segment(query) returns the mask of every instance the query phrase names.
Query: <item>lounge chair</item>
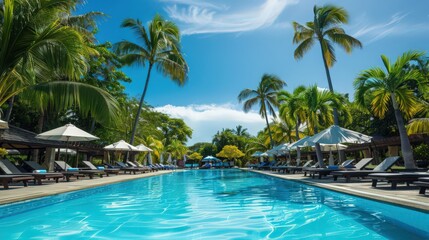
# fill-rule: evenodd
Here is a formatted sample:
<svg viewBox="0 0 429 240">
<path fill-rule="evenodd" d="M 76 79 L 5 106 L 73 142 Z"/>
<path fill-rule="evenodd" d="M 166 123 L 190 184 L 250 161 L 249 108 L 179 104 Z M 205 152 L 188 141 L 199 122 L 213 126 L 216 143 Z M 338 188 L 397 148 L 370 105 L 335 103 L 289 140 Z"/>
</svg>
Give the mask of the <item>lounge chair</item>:
<svg viewBox="0 0 429 240">
<path fill-rule="evenodd" d="M 130 175 L 131 173 L 135 174 L 139 172 L 143 172 L 144 173 L 145 171 L 139 168 L 137 168 L 131 167 L 122 162 L 118 161 L 116 163 L 125 174 L 128 172 Z"/>
<path fill-rule="evenodd" d="M 350 182 L 351 178 L 354 177 L 367 177 L 369 174 L 374 173 L 383 173 L 390 169 L 400 158 L 399 156 L 395 156 L 393 157 L 389 157 L 384 160 L 372 170 L 356 170 L 336 171 L 335 171 L 330 174 L 334 176 L 334 181 L 336 181 L 338 177 L 344 177 L 346 178 L 346 182 Z"/>
<path fill-rule="evenodd" d="M 12 182 L 23 182 L 25 188 L 26 187 L 28 186 L 28 181 L 30 180 L 34 180 L 34 177 L 29 175 L 18 175 L 8 174 L 6 175 L 0 175 L 0 179 L 4 188 L 5 189 L 9 189 L 9 183 Z"/>
<path fill-rule="evenodd" d="M 285 172 L 294 174 L 299 171 L 302 171 L 303 169 L 304 168 L 309 167 L 311 163 L 312 165 L 313 160 L 306 160 L 308 161 L 303 164 L 305 165 L 299 166 L 288 166 L 284 168 L 278 168 L 284 171 L 282 172 L 285 173 Z M 316 164 L 318 164 L 317 162 Z M 315 165 L 314 167 L 316 167 Z"/>
<path fill-rule="evenodd" d="M 27 175 L 32 176 L 35 184 L 42 185 L 42 180 L 44 179 L 48 179 L 52 178 L 53 179 L 58 183 L 59 179 L 65 177 L 60 173 L 47 173 L 46 170 L 44 172 L 24 173 L 19 170 L 13 163 L 6 159 L 2 159 L 4 160 L 0 160 L 0 168 L 5 174 L 14 175 Z"/>
<path fill-rule="evenodd" d="M 389 173 L 376 173 L 370 174 L 369 173 L 368 178 L 372 179 L 372 187 L 377 187 L 378 180 L 379 181 L 383 181 L 381 180 L 387 181 L 391 183 L 391 189 L 396 189 L 398 183 L 406 183 L 408 187 L 410 185 L 409 184 L 419 180 L 420 178 L 425 177 L 429 177 L 429 171 L 427 172 L 411 172 Z"/>
<path fill-rule="evenodd" d="M 45 168 L 36 162 L 34 161 L 23 161 L 23 166 L 26 170 L 31 171 L 45 170 Z M 79 178 L 80 177 L 84 177 L 84 175 L 77 172 L 60 172 L 65 178 L 67 182 L 69 182 L 71 177 L 76 177 L 78 180 Z"/>
<path fill-rule="evenodd" d="M 426 192 L 426 188 L 427 190 L 429 187 L 429 177 L 421 177 L 423 178 L 419 178 L 418 181 L 413 183 L 415 185 L 420 187 L 419 194 L 423 194 L 423 196 Z"/>
<path fill-rule="evenodd" d="M 269 162 L 265 162 L 265 164 L 261 166 L 260 166 L 256 169 L 261 170 L 267 170 L 271 169 L 272 166 L 275 166 L 276 162 L 274 159 L 273 161 Z"/>
<path fill-rule="evenodd" d="M 137 168 L 141 169 L 143 173 L 148 172 L 149 172 L 156 171 L 154 170 L 148 166 L 143 165 L 135 161 L 136 162 L 127 161 L 126 164 L 127 164 L 131 167 Z"/>
<path fill-rule="evenodd" d="M 74 172 L 80 174 L 84 174 L 82 175 L 87 176 L 91 179 L 93 179 L 94 176 L 97 175 L 101 178 L 103 177 L 104 173 L 104 171 L 102 170 L 84 170 L 77 168 L 73 168 L 63 161 L 55 161 L 55 163 L 56 167 L 62 171 L 67 173 L 72 172 L 72 173 Z"/>
<path fill-rule="evenodd" d="M 120 169 L 110 168 L 104 168 L 104 167 L 101 169 L 98 168 L 89 161 L 83 161 L 83 165 L 84 164 L 91 170 L 103 170 L 107 177 L 108 176 L 110 175 L 108 174 L 113 174 L 118 175 L 120 171 Z"/>
<path fill-rule="evenodd" d="M 310 176 L 314 179 L 316 174 L 317 174 L 319 179 L 323 178 L 322 177 L 322 176 L 326 176 L 330 174 L 330 173 L 334 171 L 338 171 L 340 169 L 350 165 L 354 160 L 355 159 L 351 159 L 343 162 L 340 166 L 323 168 L 305 168 L 303 169 L 304 175 L 305 176 L 308 174 Z"/>
</svg>

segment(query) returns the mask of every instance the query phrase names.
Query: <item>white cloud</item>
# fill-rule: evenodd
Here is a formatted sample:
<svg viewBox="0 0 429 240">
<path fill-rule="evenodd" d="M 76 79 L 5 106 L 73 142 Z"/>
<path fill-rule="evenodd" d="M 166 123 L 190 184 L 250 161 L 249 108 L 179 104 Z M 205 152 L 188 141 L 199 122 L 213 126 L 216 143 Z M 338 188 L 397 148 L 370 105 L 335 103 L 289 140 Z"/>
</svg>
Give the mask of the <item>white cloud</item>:
<svg viewBox="0 0 429 240">
<path fill-rule="evenodd" d="M 211 142 L 212 139 L 216 132 L 226 128 L 230 128 L 235 129 L 236 126 L 241 125 L 245 128 L 247 128 L 250 134 L 255 135 L 265 127 L 265 122 L 258 113 L 254 112 L 244 113 L 238 106 L 231 104 L 218 105 L 212 104 L 210 105 L 199 105 L 179 106 L 167 105 L 155 108 L 158 111 L 169 115 L 174 118 L 180 118 L 184 120 L 187 125 L 193 129 L 193 135 L 192 140 L 188 141 L 188 145 L 191 145 L 197 142 Z"/>
<path fill-rule="evenodd" d="M 240 9 L 232 8 L 231 6 L 221 5 L 213 1 L 179 0 L 162 0 L 173 4 L 168 6 L 165 9 L 171 18 L 183 24 L 182 33 L 186 35 L 208 33 L 228 33 L 249 31 L 264 27 L 271 26 L 287 6 L 298 2 L 298 0 L 258 0 L 259 4 L 243 10 L 243 5 L 239 5 Z M 248 5 L 248 0 L 245 5 Z"/>
<path fill-rule="evenodd" d="M 362 38 L 367 38 L 366 41 L 367 44 L 374 42 L 389 36 L 396 35 L 400 35 L 407 34 L 411 32 L 420 32 L 429 30 L 429 26 L 426 24 L 415 24 L 417 23 L 409 24 L 404 22 L 408 14 L 397 13 L 392 16 L 388 22 L 376 24 L 372 23 L 359 28 L 353 35 L 354 37 L 359 38 L 364 37 Z"/>
</svg>

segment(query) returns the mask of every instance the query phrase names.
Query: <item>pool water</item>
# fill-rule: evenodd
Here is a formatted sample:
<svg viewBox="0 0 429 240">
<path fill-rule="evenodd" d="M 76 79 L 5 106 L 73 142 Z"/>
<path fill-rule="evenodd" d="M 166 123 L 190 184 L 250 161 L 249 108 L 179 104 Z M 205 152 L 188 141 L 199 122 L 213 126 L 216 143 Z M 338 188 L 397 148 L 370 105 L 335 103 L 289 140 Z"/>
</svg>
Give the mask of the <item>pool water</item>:
<svg viewBox="0 0 429 240">
<path fill-rule="evenodd" d="M 0 239 L 176 239 L 351 239 L 429 239 L 428 225 L 429 214 L 395 206 L 337 193 L 298 183 L 240 170 L 192 170 L 178 172 L 54 196 L 16 204 L 0 206 Z"/>
</svg>

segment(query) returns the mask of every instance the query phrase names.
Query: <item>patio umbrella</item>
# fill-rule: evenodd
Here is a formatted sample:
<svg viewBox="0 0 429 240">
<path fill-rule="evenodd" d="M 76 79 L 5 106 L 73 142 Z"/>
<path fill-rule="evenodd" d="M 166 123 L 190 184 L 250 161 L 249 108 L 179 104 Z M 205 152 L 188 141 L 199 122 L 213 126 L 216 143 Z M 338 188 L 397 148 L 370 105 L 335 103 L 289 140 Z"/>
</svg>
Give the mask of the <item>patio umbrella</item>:
<svg viewBox="0 0 429 240">
<path fill-rule="evenodd" d="M 250 156 L 255 157 L 261 157 L 259 156 L 263 153 L 259 151 L 257 151 Z"/>
<path fill-rule="evenodd" d="M 143 144 L 140 144 L 134 147 L 138 148 L 137 149 L 143 152 L 152 152 L 153 150 L 147 147 Z"/>
<path fill-rule="evenodd" d="M 340 127 L 336 125 L 332 125 L 332 126 L 316 134 L 310 138 L 310 141 L 321 144 L 328 144 L 351 143 L 365 143 L 370 142 L 372 137 L 366 135 L 358 132 L 343 128 Z"/>
<path fill-rule="evenodd" d="M 316 134 L 310 138 L 310 142 L 311 141 L 315 143 L 326 144 L 351 143 L 365 143 L 370 142 L 372 137 L 364 134 L 340 127 L 336 125 L 332 125 L 332 126 Z"/>
<path fill-rule="evenodd" d="M 138 152 L 142 151 L 140 150 L 134 146 L 128 143 L 123 140 L 120 140 L 120 141 L 113 143 L 104 147 L 105 150 L 113 151 L 126 152 L 135 151 L 133 152 Z"/>
<path fill-rule="evenodd" d="M 56 149 L 55 152 L 58 153 L 63 154 L 76 155 L 77 152 L 75 150 L 71 149 L 63 148 L 58 148 L 60 149 Z"/>
<path fill-rule="evenodd" d="M 346 149 L 349 146 L 342 144 L 320 144 L 321 150 L 327 152 L 325 151 L 329 151 L 329 165 L 334 165 L 334 161 L 332 151 L 337 151 Z"/>
<path fill-rule="evenodd" d="M 72 124 L 66 124 L 66 125 L 41 133 L 36 136 L 36 138 L 41 139 L 47 140 L 62 141 L 66 142 L 66 149 L 69 149 L 68 148 L 68 143 L 71 142 L 91 141 L 94 140 L 99 139 L 99 138 L 84 131 L 78 128 Z M 67 162 L 68 158 L 67 150 L 66 151 L 66 159 L 65 163 Z M 65 168 L 66 170 L 66 165 Z"/>
<path fill-rule="evenodd" d="M 221 160 L 215 157 L 208 155 L 210 156 L 206 156 L 206 157 L 202 159 L 202 162 L 208 162 L 212 161 L 217 162 L 221 161 Z"/>
</svg>

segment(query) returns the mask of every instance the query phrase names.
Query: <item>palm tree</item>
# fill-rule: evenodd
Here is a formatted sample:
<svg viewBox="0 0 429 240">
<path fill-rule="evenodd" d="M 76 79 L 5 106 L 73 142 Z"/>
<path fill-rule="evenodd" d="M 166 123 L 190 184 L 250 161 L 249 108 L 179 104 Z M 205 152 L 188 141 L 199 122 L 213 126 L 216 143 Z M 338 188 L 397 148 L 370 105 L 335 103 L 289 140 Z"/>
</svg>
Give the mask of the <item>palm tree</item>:
<svg viewBox="0 0 429 240">
<path fill-rule="evenodd" d="M 303 101 L 301 93 L 305 91 L 306 87 L 301 85 L 294 89 L 292 94 L 284 90 L 280 91 L 278 94 L 278 101 L 280 105 L 279 109 L 279 113 L 282 119 L 290 119 L 295 122 L 295 135 L 298 141 L 300 138 L 300 133 L 299 128 L 302 122 L 305 118 L 305 113 L 303 110 L 301 101 Z"/>
<path fill-rule="evenodd" d="M 268 111 L 273 117 L 277 117 L 276 116 L 274 108 L 278 106 L 277 96 L 277 92 L 283 88 L 287 84 L 282 80 L 274 75 L 264 74 L 261 81 L 258 86 L 256 90 L 249 89 L 245 89 L 241 91 L 238 97 L 239 102 L 245 101 L 243 108 L 245 112 L 248 112 L 254 105 L 259 104 L 259 113 L 261 117 L 265 118 L 270 140 L 271 147 L 274 147 L 273 139 L 269 125 L 268 118 Z"/>
<path fill-rule="evenodd" d="M 360 41 L 345 33 L 344 29 L 342 29 L 339 25 L 348 23 L 348 14 L 346 10 L 342 8 L 330 5 L 319 7 L 315 5 L 313 9 L 314 15 L 314 20 L 302 25 L 293 21 L 294 33 L 293 43 L 299 44 L 294 53 L 295 60 L 303 57 L 306 52 L 313 46 L 316 41 L 318 41 L 320 45 L 322 53 L 322 57 L 326 73 L 329 89 L 333 94 L 334 92 L 329 69 L 336 62 L 336 58 L 334 50 L 333 43 L 337 44 L 341 47 L 348 53 L 350 53 L 354 47 L 363 47 Z M 339 126 L 338 114 L 335 107 L 333 112 L 334 116 L 334 123 Z"/>
<path fill-rule="evenodd" d="M 421 84 L 421 72 L 416 69 L 405 69 L 406 65 L 412 61 L 416 61 L 424 54 L 420 52 L 407 52 L 397 58 L 396 62 L 392 64 L 388 58 L 384 55 L 381 56 L 385 70 L 378 67 L 369 69 L 364 71 L 355 79 L 354 84 L 356 90 L 355 95 L 355 99 L 361 106 L 365 106 L 365 96 L 371 96 L 371 105 L 373 114 L 378 117 L 383 118 L 388 110 L 390 103 L 394 111 L 401 142 L 401 150 L 406 168 L 411 169 L 416 167 L 413 156 L 413 152 L 406 130 L 402 113 L 409 118 L 421 109 L 421 105 L 411 86 L 416 86 L 422 88 L 427 84 Z M 426 90 L 420 90 L 422 93 Z"/>
<path fill-rule="evenodd" d="M 152 68 L 156 67 L 158 71 L 169 77 L 180 85 L 183 85 L 187 79 L 188 66 L 181 52 L 180 45 L 180 33 L 179 29 L 173 22 L 165 20 L 157 14 L 150 23 L 147 29 L 142 25 L 141 20 L 125 19 L 122 23 L 121 27 L 131 28 L 142 42 L 142 46 L 129 41 L 122 41 L 114 45 L 116 52 L 121 55 L 123 62 L 128 65 L 136 65 L 143 66 L 148 63 L 147 74 L 145 84 L 132 130 L 131 134 L 130 143 L 133 144 L 137 125 L 139 121 L 141 110 L 147 90 L 149 84 Z"/>
<path fill-rule="evenodd" d="M 248 132 L 246 131 L 249 129 L 242 127 L 244 126 L 239 125 L 235 127 L 237 128 L 233 130 L 236 135 L 239 136 L 249 136 Z"/>
<path fill-rule="evenodd" d="M 308 135 L 311 135 L 317 133 L 319 129 L 324 128 L 330 126 L 333 122 L 332 113 L 335 106 L 339 106 L 337 96 L 329 91 L 327 90 L 319 89 L 316 84 L 307 88 L 302 94 L 302 99 L 300 102 L 302 108 L 305 113 L 305 118 L 308 130 Z"/>
<path fill-rule="evenodd" d="M 48 1 L 37 0 L 28 1 L 5 0 L 0 5 L 2 10 L 2 20 L 0 24 L 0 105 L 22 92 L 33 97 L 32 103 L 42 108 L 49 103 L 57 110 L 61 107 L 61 110 L 77 106 L 83 115 L 90 114 L 99 121 L 114 119 L 118 109 L 117 102 L 107 92 L 89 85 L 77 82 L 69 82 L 79 80 L 87 69 L 86 59 L 93 52 L 86 43 L 83 36 L 74 27 L 63 24 L 61 16 L 65 13 L 70 12 L 76 5 L 76 1 L 62 1 L 58 0 Z"/>
</svg>

